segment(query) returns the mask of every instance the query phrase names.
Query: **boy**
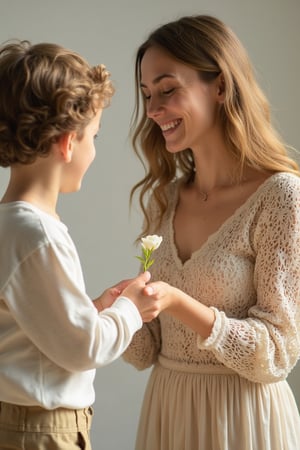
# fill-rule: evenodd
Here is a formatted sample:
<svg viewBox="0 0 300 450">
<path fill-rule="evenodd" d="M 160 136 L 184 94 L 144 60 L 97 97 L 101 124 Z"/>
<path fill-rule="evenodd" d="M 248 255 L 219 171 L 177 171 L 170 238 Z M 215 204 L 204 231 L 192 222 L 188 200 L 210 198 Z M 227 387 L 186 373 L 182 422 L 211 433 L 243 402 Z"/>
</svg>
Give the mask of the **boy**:
<svg viewBox="0 0 300 450">
<path fill-rule="evenodd" d="M 90 448 L 89 433 L 94 395 L 93 382 L 96 368 L 109 363 L 120 356 L 144 321 L 149 321 L 158 315 L 157 301 L 141 293 L 150 276 L 147 272 L 130 281 L 124 281 L 106 291 L 93 303 L 86 293 L 79 258 L 66 226 L 61 222 L 55 210 L 60 192 L 72 192 L 80 189 L 82 179 L 95 155 L 94 139 L 97 134 L 102 111 L 109 103 L 114 90 L 105 66 L 92 67 L 78 54 L 54 44 L 47 43 L 32 45 L 27 41 L 12 41 L 0 47 L 0 166 L 10 168 L 10 179 L 0 205 L 0 446 L 2 450 L 7 448 L 33 450 Z"/>
</svg>

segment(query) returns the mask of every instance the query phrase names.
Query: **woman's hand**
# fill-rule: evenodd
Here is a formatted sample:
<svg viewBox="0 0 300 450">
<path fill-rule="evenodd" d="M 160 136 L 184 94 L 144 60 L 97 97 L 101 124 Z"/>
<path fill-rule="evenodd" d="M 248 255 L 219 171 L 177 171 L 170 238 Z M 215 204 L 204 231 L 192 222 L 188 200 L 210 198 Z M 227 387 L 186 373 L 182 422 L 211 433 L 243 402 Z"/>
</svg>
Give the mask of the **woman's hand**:
<svg viewBox="0 0 300 450">
<path fill-rule="evenodd" d="M 179 289 L 161 281 L 149 283 L 144 289 L 143 292 L 149 299 L 157 300 L 157 308 L 161 311 L 165 310 L 170 315 L 179 320 L 204 338 L 210 336 L 215 320 L 215 315 L 212 309 L 211 309 Z"/>
</svg>

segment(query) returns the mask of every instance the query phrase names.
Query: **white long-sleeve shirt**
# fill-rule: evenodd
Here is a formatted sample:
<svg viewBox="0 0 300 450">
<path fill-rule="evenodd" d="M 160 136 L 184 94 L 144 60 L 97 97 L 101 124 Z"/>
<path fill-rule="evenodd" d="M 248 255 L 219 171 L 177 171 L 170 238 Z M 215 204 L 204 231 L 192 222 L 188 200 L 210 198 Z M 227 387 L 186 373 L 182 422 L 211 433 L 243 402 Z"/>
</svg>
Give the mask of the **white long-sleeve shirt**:
<svg viewBox="0 0 300 450">
<path fill-rule="evenodd" d="M 74 244 L 65 225 L 57 219 L 28 203 L 19 201 L 0 205 L 0 401 L 23 405 L 38 405 L 48 409 L 59 407 L 74 408 L 82 408 L 91 405 L 95 398 L 93 383 L 95 375 L 95 368 L 108 364 L 120 356 L 129 344 L 133 335 L 142 325 L 141 317 L 135 305 L 127 297 L 119 297 L 112 306 L 99 314 L 86 292 L 80 261 Z"/>
</svg>

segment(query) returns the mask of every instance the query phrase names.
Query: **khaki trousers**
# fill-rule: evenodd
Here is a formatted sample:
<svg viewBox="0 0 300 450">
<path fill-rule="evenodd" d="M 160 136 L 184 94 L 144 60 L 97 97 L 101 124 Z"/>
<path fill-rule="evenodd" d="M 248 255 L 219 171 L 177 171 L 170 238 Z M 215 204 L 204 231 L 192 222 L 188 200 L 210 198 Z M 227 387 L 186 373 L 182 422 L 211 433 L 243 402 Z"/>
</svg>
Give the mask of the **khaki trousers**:
<svg viewBox="0 0 300 450">
<path fill-rule="evenodd" d="M 0 450 L 79 450 L 77 449 L 91 450 L 89 431 L 90 431 L 93 412 L 92 408 L 87 408 L 79 410 L 72 410 L 63 408 L 59 408 L 54 410 L 48 410 L 38 407 L 33 406 L 31 407 L 21 406 L 0 402 Z"/>
</svg>

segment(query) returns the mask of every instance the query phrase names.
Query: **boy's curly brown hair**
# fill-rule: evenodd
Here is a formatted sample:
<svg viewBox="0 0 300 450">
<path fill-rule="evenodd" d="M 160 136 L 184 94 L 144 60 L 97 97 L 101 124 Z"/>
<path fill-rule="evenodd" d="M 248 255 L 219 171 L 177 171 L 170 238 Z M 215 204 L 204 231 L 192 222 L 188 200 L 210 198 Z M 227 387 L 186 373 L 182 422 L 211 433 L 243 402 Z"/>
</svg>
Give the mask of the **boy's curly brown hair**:
<svg viewBox="0 0 300 450">
<path fill-rule="evenodd" d="M 28 164 L 34 162 L 37 157 L 45 156 L 49 153 L 51 144 L 55 142 L 63 135 L 68 132 L 77 131 L 79 139 L 83 136 L 84 129 L 93 117 L 98 109 L 108 106 L 114 90 L 109 73 L 103 65 L 92 67 L 78 54 L 55 44 L 49 43 L 42 43 L 33 45 L 28 41 L 11 41 L 0 47 L 0 166 L 7 167 L 15 163 Z"/>
</svg>

